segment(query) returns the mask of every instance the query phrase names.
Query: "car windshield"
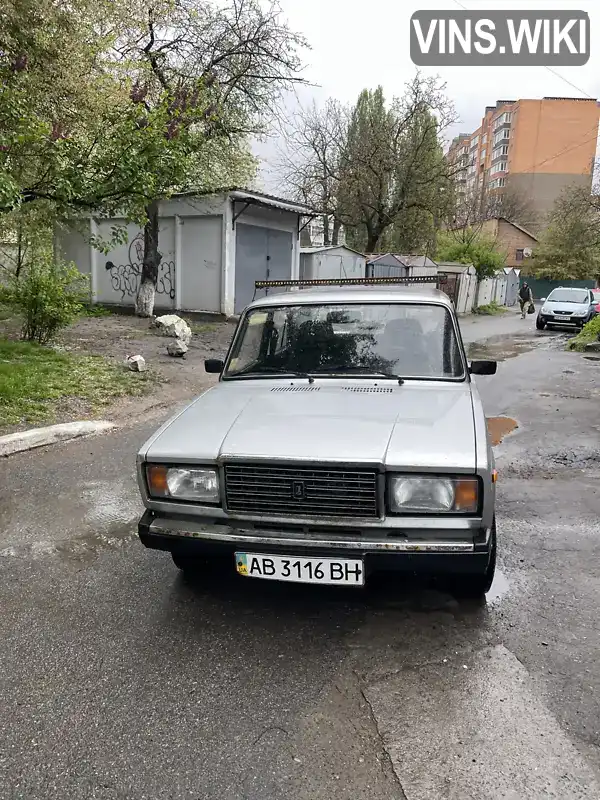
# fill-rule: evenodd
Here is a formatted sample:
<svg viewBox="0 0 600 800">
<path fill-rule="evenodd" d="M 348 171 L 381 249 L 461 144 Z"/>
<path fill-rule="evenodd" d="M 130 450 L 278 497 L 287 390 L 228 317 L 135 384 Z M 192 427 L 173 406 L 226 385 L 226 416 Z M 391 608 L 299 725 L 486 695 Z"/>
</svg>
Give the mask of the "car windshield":
<svg viewBox="0 0 600 800">
<path fill-rule="evenodd" d="M 585 290 L 556 289 L 548 296 L 548 301 L 553 302 L 583 304 L 588 302 L 589 296 L 587 291 Z"/>
<path fill-rule="evenodd" d="M 300 305 L 256 308 L 249 311 L 243 319 L 224 373 L 224 377 L 311 375 L 322 377 L 338 375 L 395 377 L 429 379 L 457 379 L 465 377 L 464 364 L 452 317 L 444 306 L 432 304 L 373 304 Z"/>
</svg>

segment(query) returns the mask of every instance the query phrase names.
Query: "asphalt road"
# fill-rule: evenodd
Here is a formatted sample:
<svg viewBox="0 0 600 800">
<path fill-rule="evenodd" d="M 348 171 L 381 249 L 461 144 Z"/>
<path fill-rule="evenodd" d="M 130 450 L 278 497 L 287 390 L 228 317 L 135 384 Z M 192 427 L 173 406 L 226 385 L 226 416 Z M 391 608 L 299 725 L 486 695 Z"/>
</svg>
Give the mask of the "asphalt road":
<svg viewBox="0 0 600 800">
<path fill-rule="evenodd" d="M 489 320 L 465 321 L 462 332 L 476 354 L 503 359 L 496 377 L 478 379 L 488 415 L 506 414 L 518 420 L 519 429 L 498 448 L 500 575 L 485 603 L 467 603 L 430 587 L 379 582 L 361 593 L 255 582 L 221 571 L 203 585 L 184 582 L 165 554 L 144 551 L 134 533 L 140 509 L 134 477 L 134 453 L 158 421 L 0 461 L 0 798 L 122 799 L 327 800 L 480 800 L 600 797 L 600 534 L 598 381 L 600 362 L 562 351 L 558 334 L 538 334 L 513 314 Z"/>
</svg>

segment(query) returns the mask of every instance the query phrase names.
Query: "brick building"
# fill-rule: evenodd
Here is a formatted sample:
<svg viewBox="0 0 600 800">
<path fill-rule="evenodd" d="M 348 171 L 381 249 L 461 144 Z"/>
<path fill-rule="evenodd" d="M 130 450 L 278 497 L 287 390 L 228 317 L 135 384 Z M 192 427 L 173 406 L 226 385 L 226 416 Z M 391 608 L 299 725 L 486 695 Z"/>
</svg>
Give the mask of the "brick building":
<svg viewBox="0 0 600 800">
<path fill-rule="evenodd" d="M 517 224 L 501 218 L 496 218 L 485 221 L 482 225 L 482 233 L 497 240 L 499 248 L 506 251 L 506 266 L 518 269 L 525 269 L 528 261 L 538 240 L 534 234 L 523 227 Z"/>
<path fill-rule="evenodd" d="M 546 97 L 540 100 L 498 100 L 495 106 L 486 107 L 480 127 L 471 134 L 462 133 L 452 141 L 448 156 L 458 169 L 456 180 L 457 194 L 466 196 L 505 191 L 507 187 L 529 201 L 541 226 L 557 198 L 566 187 L 574 184 L 591 188 L 600 118 L 600 107 L 595 99 L 561 98 Z"/>
</svg>

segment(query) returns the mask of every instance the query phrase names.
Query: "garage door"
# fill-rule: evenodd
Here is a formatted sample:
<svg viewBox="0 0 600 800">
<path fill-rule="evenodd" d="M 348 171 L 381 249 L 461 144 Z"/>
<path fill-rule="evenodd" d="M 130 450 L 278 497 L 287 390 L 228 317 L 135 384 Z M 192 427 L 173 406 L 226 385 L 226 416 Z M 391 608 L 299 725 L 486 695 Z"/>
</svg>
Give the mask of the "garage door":
<svg viewBox="0 0 600 800">
<path fill-rule="evenodd" d="M 181 285 L 181 294 L 182 310 L 217 312 L 221 312 L 221 274 L 222 252 L 222 218 L 218 216 L 212 217 L 207 216 L 197 217 L 187 216 L 182 218 L 181 235 L 181 260 L 182 264 Z"/>
<path fill-rule="evenodd" d="M 293 240 L 293 233 L 267 228 L 238 223 L 236 227 L 235 290 L 235 312 L 239 314 L 255 295 L 255 281 L 263 280 L 291 279 L 292 266 Z M 264 296 L 265 291 L 258 291 L 256 297 Z"/>
</svg>

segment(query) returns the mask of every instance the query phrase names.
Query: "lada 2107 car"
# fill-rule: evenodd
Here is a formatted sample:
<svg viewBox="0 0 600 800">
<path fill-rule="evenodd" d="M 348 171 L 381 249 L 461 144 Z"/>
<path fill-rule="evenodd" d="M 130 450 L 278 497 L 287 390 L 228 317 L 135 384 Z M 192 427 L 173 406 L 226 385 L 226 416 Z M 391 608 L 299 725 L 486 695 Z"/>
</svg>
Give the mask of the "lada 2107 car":
<svg viewBox="0 0 600 800">
<path fill-rule="evenodd" d="M 451 577 L 466 594 L 481 595 L 491 587 L 496 559 L 495 489 L 496 472 L 481 399 L 471 376 L 495 374 L 496 362 L 467 362 L 453 305 L 448 296 L 439 290 L 365 279 L 364 285 L 304 286 L 256 300 L 243 311 L 225 361 L 207 360 L 206 371 L 219 374 L 219 382 L 166 423 L 141 448 L 137 461 L 139 485 L 146 510 L 138 526 L 144 546 L 169 552 L 178 568 L 192 571 L 207 565 L 213 557 L 226 555 L 240 574 L 256 578 L 360 587 L 377 570 L 418 571 Z"/>
</svg>

